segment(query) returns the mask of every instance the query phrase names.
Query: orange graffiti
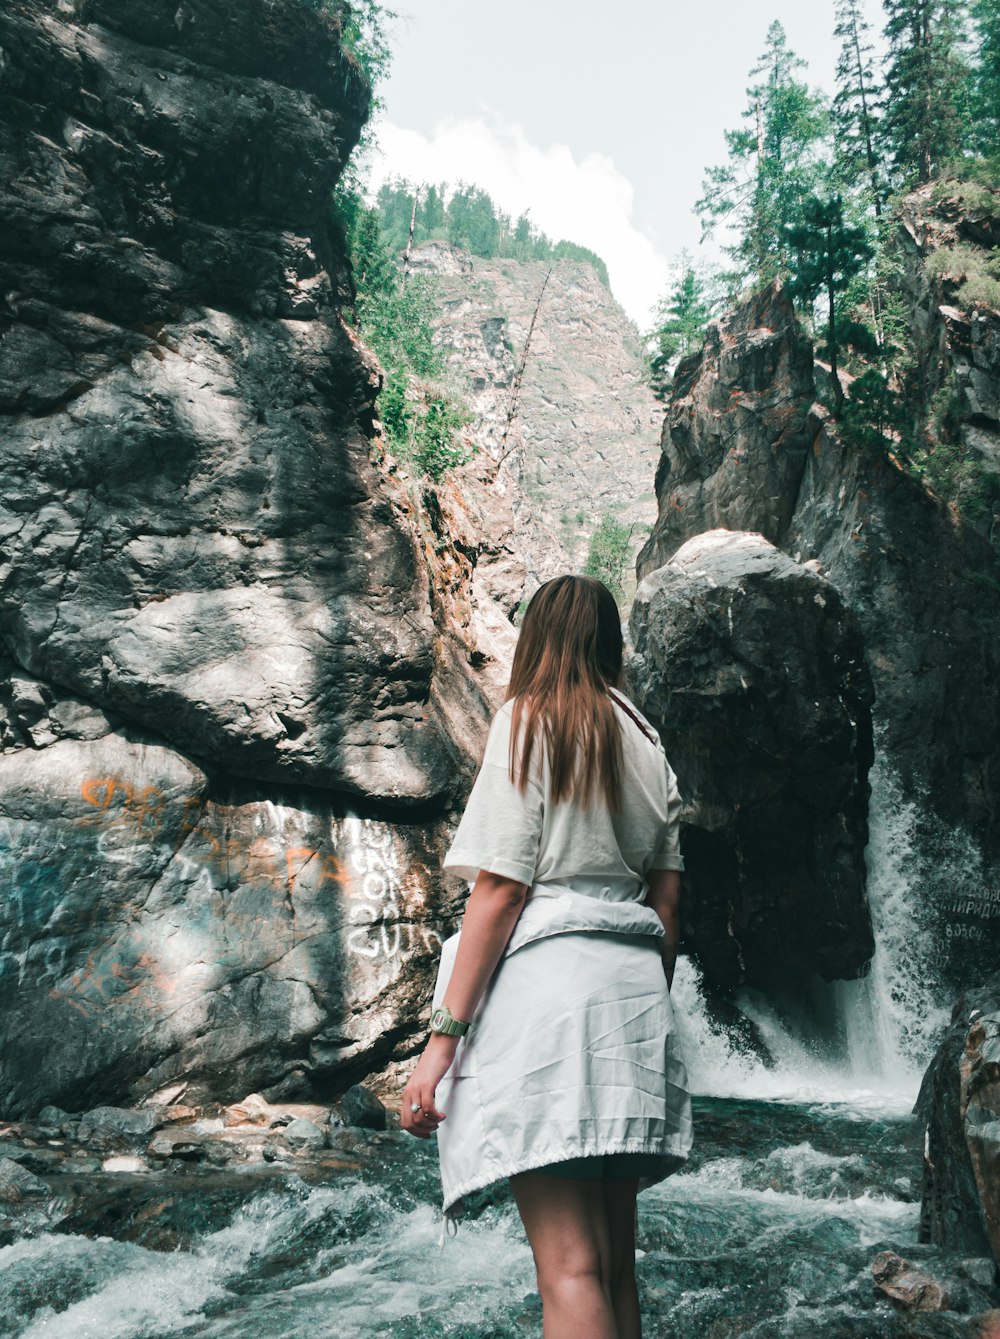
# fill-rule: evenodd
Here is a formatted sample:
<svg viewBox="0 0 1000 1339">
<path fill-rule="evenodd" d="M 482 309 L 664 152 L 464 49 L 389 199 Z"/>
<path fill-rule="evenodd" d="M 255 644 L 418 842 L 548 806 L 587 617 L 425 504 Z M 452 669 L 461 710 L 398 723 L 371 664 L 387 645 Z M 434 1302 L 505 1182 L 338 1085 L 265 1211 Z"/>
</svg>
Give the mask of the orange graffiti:
<svg viewBox="0 0 1000 1339">
<path fill-rule="evenodd" d="M 314 862 L 317 879 L 321 886 L 329 882 L 346 892 L 350 891 L 350 881 L 342 861 L 335 853 L 308 846 L 284 847 L 280 841 L 257 835 L 248 843 L 240 837 L 222 838 L 203 825 L 205 803 L 198 795 L 179 797 L 181 808 L 180 833 L 190 844 L 204 848 L 198 853 L 197 861 L 223 875 L 267 883 L 284 892 L 291 892 L 308 865 Z M 81 786 L 82 799 L 96 811 L 78 821 L 86 825 L 128 826 L 140 833 L 156 834 L 162 829 L 168 798 L 161 789 L 153 785 L 137 786 L 120 777 L 85 778 Z"/>
</svg>

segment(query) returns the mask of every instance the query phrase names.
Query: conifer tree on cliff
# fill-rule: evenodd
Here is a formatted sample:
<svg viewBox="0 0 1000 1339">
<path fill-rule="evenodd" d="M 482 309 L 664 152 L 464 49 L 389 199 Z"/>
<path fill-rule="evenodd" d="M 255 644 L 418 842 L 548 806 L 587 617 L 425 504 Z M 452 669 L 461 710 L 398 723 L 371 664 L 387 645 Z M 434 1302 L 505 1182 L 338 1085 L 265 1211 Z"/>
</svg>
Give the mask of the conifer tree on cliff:
<svg viewBox="0 0 1000 1339">
<path fill-rule="evenodd" d="M 838 347 L 849 331 L 837 329 L 837 298 L 871 258 L 872 249 L 864 229 L 845 221 L 842 198 L 838 194 L 825 199 L 812 195 L 802 202 L 798 219 L 786 229 L 787 240 L 793 255 L 793 273 L 789 282 L 790 292 L 810 308 L 821 293 L 825 295 L 827 333 L 825 351 L 829 359 L 836 412 L 840 413 L 844 398 L 838 371 Z"/>
<path fill-rule="evenodd" d="M 651 333 L 652 347 L 647 360 L 650 384 L 657 398 L 665 399 L 669 392 L 674 363 L 700 347 L 706 327 L 714 312 L 712 297 L 704 278 L 695 267 L 688 252 L 682 252 L 679 259 L 679 273 L 673 288 L 659 303 L 656 312 L 656 323 Z"/>
<path fill-rule="evenodd" d="M 878 149 L 881 88 L 873 57 L 874 49 L 868 37 L 870 26 L 864 17 L 861 0 L 837 0 L 835 35 L 842 43 L 836 74 L 837 90 L 832 107 L 835 151 L 838 175 L 846 187 L 854 187 L 863 181 L 867 182 L 876 215 L 880 217 L 882 210 L 882 188 Z"/>
<path fill-rule="evenodd" d="M 751 74 L 744 128 L 726 132 L 730 161 L 707 171 L 703 196 L 695 205 L 707 234 L 721 221 L 735 226 L 740 240 L 726 249 L 739 266 L 738 278 L 766 282 L 787 268 L 786 226 L 794 216 L 800 199 L 815 188 L 823 171 L 823 147 L 829 125 L 829 111 L 824 101 L 795 76 L 805 63 L 789 49 L 783 25 L 775 21 L 769 28 L 765 50 Z"/>
<path fill-rule="evenodd" d="M 1000 0 L 974 0 L 972 8 L 978 58 L 973 80 L 972 101 L 972 119 L 978 149 L 990 157 L 1000 155 Z"/>
<path fill-rule="evenodd" d="M 955 157 L 961 152 L 963 133 L 960 109 L 967 85 L 968 70 L 960 54 L 964 13 L 959 0 L 883 0 L 887 18 L 885 33 L 889 48 L 889 63 L 885 78 L 886 104 L 884 127 L 894 169 L 901 184 L 915 179 L 921 183 L 930 181 L 945 160 Z"/>
</svg>

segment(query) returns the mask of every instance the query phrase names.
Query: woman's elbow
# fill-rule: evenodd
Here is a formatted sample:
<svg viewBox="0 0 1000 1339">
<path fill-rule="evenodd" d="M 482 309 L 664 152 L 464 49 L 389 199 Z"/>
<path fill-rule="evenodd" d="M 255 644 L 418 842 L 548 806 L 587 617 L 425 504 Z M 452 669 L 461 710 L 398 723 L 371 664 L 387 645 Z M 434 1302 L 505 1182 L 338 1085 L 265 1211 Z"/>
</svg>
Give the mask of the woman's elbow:
<svg viewBox="0 0 1000 1339">
<path fill-rule="evenodd" d="M 473 888 L 473 893 L 477 893 L 495 904 L 520 908 L 525 903 L 529 885 L 482 869 L 478 875 Z"/>
</svg>

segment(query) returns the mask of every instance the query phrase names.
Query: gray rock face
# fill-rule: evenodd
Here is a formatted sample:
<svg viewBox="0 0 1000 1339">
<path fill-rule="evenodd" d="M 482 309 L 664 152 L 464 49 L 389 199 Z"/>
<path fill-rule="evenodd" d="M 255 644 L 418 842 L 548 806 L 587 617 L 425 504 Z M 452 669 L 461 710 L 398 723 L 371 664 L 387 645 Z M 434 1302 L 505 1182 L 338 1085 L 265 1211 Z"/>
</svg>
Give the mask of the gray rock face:
<svg viewBox="0 0 1000 1339">
<path fill-rule="evenodd" d="M 48 1184 L 13 1160 L 0 1158 L 0 1202 L 11 1204 L 19 1203 L 23 1198 L 43 1196 L 50 1193 Z"/>
<path fill-rule="evenodd" d="M 477 559 L 503 555 L 433 535 L 373 434 L 379 368 L 339 316 L 352 286 L 329 197 L 367 112 L 369 91 L 332 18 L 298 0 L 241 5 L 205 0 L 89 0 L 82 6 L 15 0 L 0 11 L 0 294 L 0 869 L 0 1112 L 21 1116 L 52 1102 L 69 1110 L 141 1100 L 181 1081 L 192 1100 L 239 1100 L 256 1088 L 273 1100 L 336 1093 L 413 1048 L 440 943 L 457 905 L 436 875 L 447 810 L 473 769 L 496 674 L 469 588 Z M 438 569 L 453 565 L 450 599 L 439 599 Z"/>
<path fill-rule="evenodd" d="M 639 557 L 640 577 L 667 561 L 685 539 L 714 528 L 757 531 L 779 546 L 792 520 L 802 475 L 819 426 L 811 410 L 815 396 L 811 345 L 797 325 L 791 303 L 782 289 L 754 295 L 745 305 L 709 326 L 702 351 L 683 360 L 677 369 L 663 425 L 656 481 L 659 515 L 655 530 Z"/>
<path fill-rule="evenodd" d="M 1000 192 L 980 191 L 980 199 L 971 204 L 960 195 L 948 197 L 937 184 L 917 188 L 905 201 L 897 236 L 901 286 L 913 316 L 911 342 L 916 361 L 914 380 L 925 403 L 937 397 L 947 403 L 947 410 L 931 419 L 930 431 L 936 438 L 959 446 L 958 456 L 978 466 L 958 488 L 958 497 L 1000 473 L 1000 314 L 995 303 L 960 301 L 964 267 L 948 257 L 957 247 L 988 265 L 1000 240 Z M 963 507 L 963 519 L 1000 549 L 1000 493 L 995 491 L 977 507 Z M 932 274 L 926 263 L 933 256 L 936 263 Z"/>
<path fill-rule="evenodd" d="M 286 1099 L 340 1086 L 378 1066 L 418 1027 L 444 924 L 455 914 L 438 881 L 440 828 L 352 816 L 332 798 L 309 792 L 277 795 L 214 787 L 196 765 L 170 749 L 112 733 L 97 741 L 65 741 L 0 757 L 0 850 L 6 887 L 0 959 L 0 1093 L 6 1114 L 35 1112 L 47 1101 L 75 1110 L 109 1098 L 135 1102 L 179 1078 L 188 1080 L 188 1096 L 235 1101 L 255 1090 Z"/>
<path fill-rule="evenodd" d="M 920 1226 L 921 1240 L 991 1255 L 1000 1266 L 1000 977 L 995 975 L 983 986 L 969 991 L 955 1003 L 951 1026 L 924 1077 L 916 1108 L 927 1124 Z"/>
<path fill-rule="evenodd" d="M 473 429 L 478 444 L 493 457 L 511 452 L 499 478 L 512 480 L 519 549 L 536 582 L 584 566 L 592 533 L 606 512 L 635 529 L 635 550 L 656 508 L 652 487 L 662 409 L 644 379 L 639 333 L 589 264 L 568 260 L 542 261 L 490 260 L 460 252 L 445 242 L 431 241 L 414 248 L 412 268 L 435 276 L 439 310 L 436 337 L 454 374 L 465 386 L 475 414 Z M 507 428 L 513 385 L 537 305 L 537 316 L 519 393 L 517 416 Z"/>
<path fill-rule="evenodd" d="M 453 746 L 436 705 L 434 626 L 406 500 L 370 461 L 375 368 L 340 321 L 336 302 L 350 284 L 328 220 L 329 194 L 368 107 L 365 81 L 339 48 L 336 24 L 294 2 L 242 11 L 230 22 L 216 5 L 169 6 L 95 0 L 75 23 L 27 1 L 5 8 L 0 38 L 5 53 L 3 177 L 19 184 L 0 201 L 2 287 L 0 404 L 6 410 L 0 512 L 0 634 L 23 670 L 143 727 L 233 775 L 309 784 L 402 804 L 445 795 L 454 774 Z"/>
<path fill-rule="evenodd" d="M 941 947 L 940 971 L 952 990 L 992 969 L 1000 939 L 1000 918 L 989 898 L 1000 867 L 1000 713 L 995 686 L 1000 674 L 1000 563 L 986 539 L 891 460 L 847 443 L 815 399 L 811 352 L 783 290 L 771 289 L 712 326 L 703 350 L 679 366 L 664 425 L 657 485 L 660 518 L 639 562 L 640 575 L 650 574 L 691 537 L 719 526 L 756 531 L 796 561 L 817 563 L 858 619 L 875 693 L 878 743 L 921 827 L 914 836 L 934 865 L 934 828 L 966 829 L 980 855 L 957 875 L 919 889 Z"/>
<path fill-rule="evenodd" d="M 868 770 L 872 759 L 871 686 L 856 621 L 831 583 L 782 554 L 759 535 L 718 530 L 691 539 L 640 584 L 630 622 L 635 654 L 629 672 L 633 693 L 647 715 L 660 726 L 685 802 L 682 848 L 686 862 L 683 938 L 702 964 L 707 985 L 722 990 L 744 984 L 772 992 L 794 991 L 816 973 L 826 979 L 856 976 L 873 953 L 866 900 L 863 853 L 867 840 Z"/>
</svg>

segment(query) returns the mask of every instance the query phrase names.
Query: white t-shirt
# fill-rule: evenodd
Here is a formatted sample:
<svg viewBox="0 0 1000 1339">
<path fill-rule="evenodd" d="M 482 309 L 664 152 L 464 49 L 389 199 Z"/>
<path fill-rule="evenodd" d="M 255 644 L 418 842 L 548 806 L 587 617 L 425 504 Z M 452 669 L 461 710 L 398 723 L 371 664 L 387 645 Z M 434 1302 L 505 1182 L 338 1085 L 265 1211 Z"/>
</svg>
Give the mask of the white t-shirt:
<svg viewBox="0 0 1000 1339">
<path fill-rule="evenodd" d="M 550 775 L 542 739 L 537 740 L 524 792 L 510 781 L 508 760 L 513 700 L 504 703 L 493 721 L 482 765 L 443 867 L 473 882 L 480 869 L 536 887 L 554 886 L 609 901 L 638 901 L 645 895 L 649 870 L 684 868 L 679 848 L 679 813 L 681 805 L 676 779 L 653 727 L 630 705 L 642 728 L 612 696 L 622 733 L 623 755 L 623 804 L 621 812 L 613 815 L 599 797 L 586 809 L 570 800 L 552 804 Z"/>
</svg>

